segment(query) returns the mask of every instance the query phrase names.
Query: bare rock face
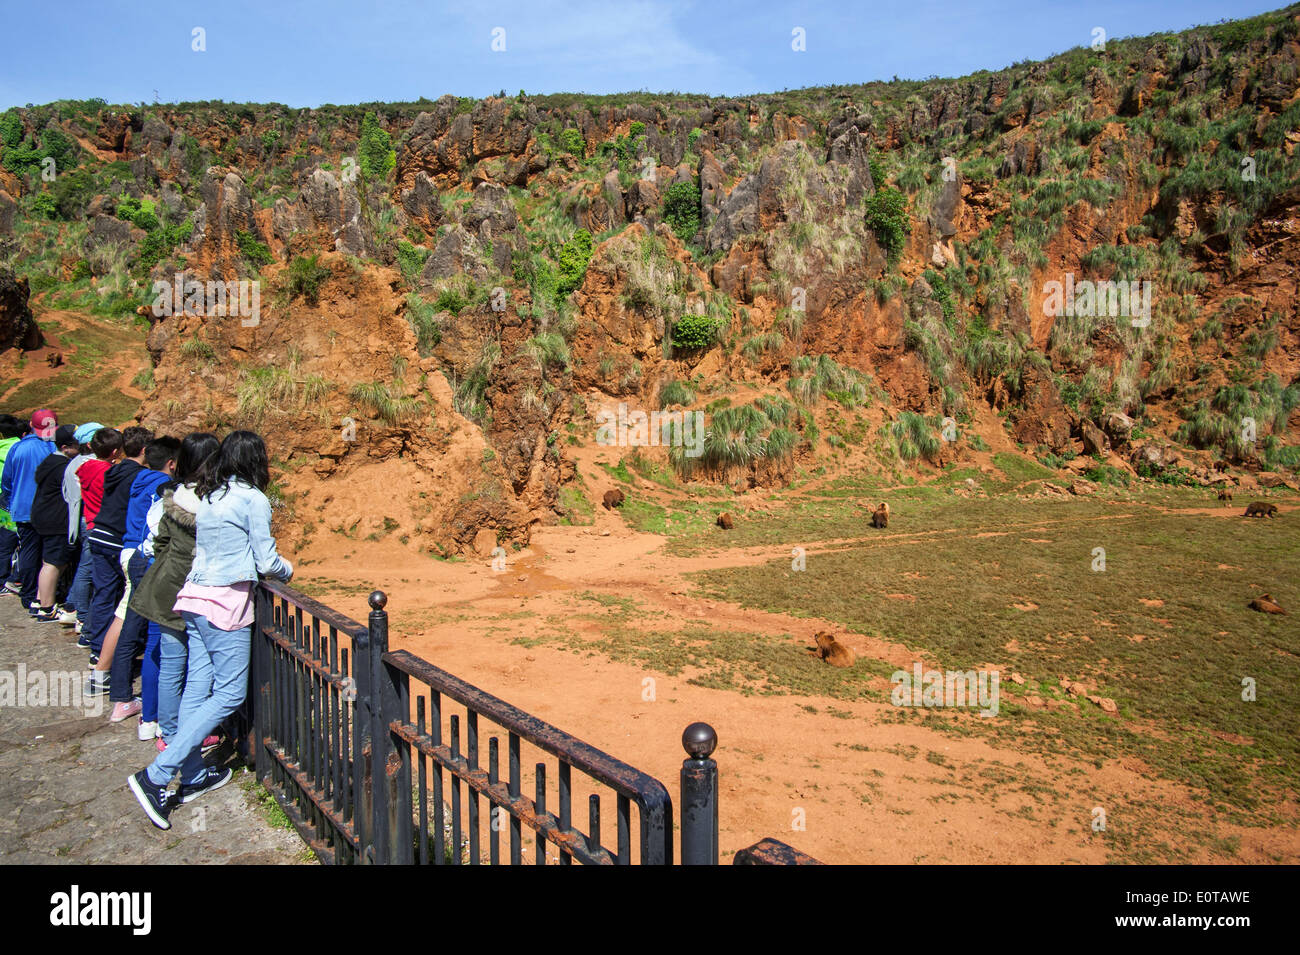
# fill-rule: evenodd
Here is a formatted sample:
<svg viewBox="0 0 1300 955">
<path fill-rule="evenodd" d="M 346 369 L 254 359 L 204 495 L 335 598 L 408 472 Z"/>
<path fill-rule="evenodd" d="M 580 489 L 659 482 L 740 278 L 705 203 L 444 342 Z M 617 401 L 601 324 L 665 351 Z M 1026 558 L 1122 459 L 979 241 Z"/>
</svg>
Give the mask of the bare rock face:
<svg viewBox="0 0 1300 955">
<path fill-rule="evenodd" d="M 1010 417 L 1013 435 L 1016 440 L 1029 446 L 1043 444 L 1058 453 L 1069 448 L 1071 424 L 1074 416 L 1062 402 L 1050 375 L 1036 368 L 1030 368 L 1024 376 L 1022 405 L 1014 411 Z"/>
<path fill-rule="evenodd" d="M 1182 456 L 1170 445 L 1153 442 L 1148 442 L 1135 447 L 1130 455 L 1130 460 L 1135 467 L 1144 467 L 1157 470 L 1175 466 Z"/>
<path fill-rule="evenodd" d="M 402 207 L 413 222 L 429 234 L 434 233 L 443 220 L 443 212 L 436 185 L 426 172 L 421 170 L 416 173 L 413 186 L 402 193 Z"/>
<path fill-rule="evenodd" d="M 482 261 L 482 250 L 474 234 L 462 226 L 456 225 L 440 239 L 423 267 L 421 278 L 427 284 L 462 273 L 468 274 L 476 281 L 484 281 L 489 273 Z"/>
<path fill-rule="evenodd" d="M 240 249 L 239 238 L 241 233 L 247 233 L 257 241 L 266 241 L 255 215 L 255 209 L 251 194 L 240 176 L 232 170 L 215 166 L 208 169 L 199 190 L 203 204 L 194 214 L 194 226 L 189 242 L 190 249 L 197 253 L 197 260 L 190 263 L 198 272 L 225 278 L 246 274 L 251 270 Z"/>
<path fill-rule="evenodd" d="M 1104 430 L 1115 446 L 1119 447 L 1128 443 L 1132 430 L 1135 425 L 1134 419 L 1120 412 L 1113 412 L 1105 416 L 1102 424 Z"/>
<path fill-rule="evenodd" d="M 719 205 L 723 198 L 723 185 L 725 176 L 723 168 L 712 151 L 706 150 L 701 159 L 699 168 L 702 216 L 701 225 L 706 234 L 718 217 Z"/>
<path fill-rule="evenodd" d="M 1109 441 L 1104 432 L 1090 421 L 1085 419 L 1079 423 L 1080 436 L 1083 442 L 1085 455 L 1104 454 L 1109 448 Z"/>
<path fill-rule="evenodd" d="M 433 109 L 417 116 L 407 137 L 398 146 L 396 175 L 399 192 L 414 188 L 417 172 L 423 171 L 441 188 L 453 187 L 461 183 L 461 171 L 483 160 L 506 157 L 511 161 L 511 182 L 528 176 L 540 162 L 540 157 L 528 153 L 531 130 L 539 118 L 534 107 L 508 103 L 500 98 L 479 101 L 470 113 L 461 112 L 458 99 L 449 95 L 438 100 Z M 525 159 L 526 165 L 520 168 L 519 159 Z"/>
<path fill-rule="evenodd" d="M 35 321 L 28 305 L 29 289 L 27 280 L 18 278 L 8 269 L 0 268 L 0 352 L 14 347 L 24 351 L 41 347 L 43 340 L 39 327 Z"/>
<path fill-rule="evenodd" d="M 962 200 L 962 184 L 960 174 L 958 173 L 946 182 L 931 207 L 929 222 L 937 237 L 946 240 L 956 235 L 958 230 L 956 224 Z"/>
<path fill-rule="evenodd" d="M 485 249 L 490 248 L 493 264 L 499 272 L 509 272 L 512 252 L 516 245 L 519 221 L 512 202 L 505 188 L 497 183 L 483 182 L 475 189 L 473 201 L 462 217 L 461 227 L 476 238 L 480 246 Z"/>
<path fill-rule="evenodd" d="M 848 180 L 848 201 L 852 204 L 858 202 L 865 193 L 874 192 L 875 186 L 871 175 L 866 146 L 862 134 L 855 125 L 839 135 L 830 145 L 828 156 L 830 162 L 847 166 L 851 173 Z"/>
<path fill-rule="evenodd" d="M 652 227 L 658 220 L 662 199 L 656 183 L 645 179 L 638 179 L 628 190 L 626 200 L 626 215 L 633 221 L 641 221 Z"/>
<path fill-rule="evenodd" d="M 751 174 L 739 182 L 718 206 L 713 222 L 706 236 L 706 245 L 711 252 L 728 249 L 742 236 L 758 231 L 758 205 L 759 183 L 757 175 Z"/>
<path fill-rule="evenodd" d="M 342 182 L 329 171 L 317 168 L 307 179 L 297 202 L 292 204 L 277 199 L 272 215 L 272 230 L 278 239 L 286 243 L 294 233 L 318 231 L 327 234 L 334 250 L 345 254 L 362 255 L 367 249 L 366 234 L 362 226 L 360 201 L 353 183 Z"/>
</svg>

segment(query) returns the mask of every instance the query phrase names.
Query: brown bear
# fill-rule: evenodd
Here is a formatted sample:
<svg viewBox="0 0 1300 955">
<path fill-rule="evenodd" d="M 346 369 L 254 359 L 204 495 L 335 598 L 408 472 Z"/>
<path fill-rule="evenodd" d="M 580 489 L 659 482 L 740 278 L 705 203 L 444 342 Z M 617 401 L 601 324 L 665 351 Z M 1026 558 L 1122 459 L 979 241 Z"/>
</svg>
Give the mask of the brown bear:
<svg viewBox="0 0 1300 955">
<path fill-rule="evenodd" d="M 725 512 L 718 515 L 716 522 L 717 526 L 725 530 L 729 530 L 733 529 L 733 520 L 730 514 Z"/>
<path fill-rule="evenodd" d="M 1250 517 L 1254 516 L 1263 517 L 1275 517 L 1278 511 L 1277 506 L 1263 502 L 1252 502 L 1248 506 L 1243 516 Z"/>
<path fill-rule="evenodd" d="M 849 648 L 838 642 L 832 634 L 823 631 L 816 634 L 814 638 L 818 649 L 810 651 L 826 662 L 835 667 L 846 668 L 854 666 L 856 658 L 854 652 Z"/>
<path fill-rule="evenodd" d="M 1254 599 L 1248 604 L 1249 608 L 1260 612 L 1284 615 L 1288 613 L 1274 601 L 1270 594 L 1265 594 Z"/>
<path fill-rule="evenodd" d="M 618 489 L 612 489 L 605 492 L 603 499 L 603 506 L 607 509 L 612 509 L 623 505 L 625 497 L 624 493 Z"/>
<path fill-rule="evenodd" d="M 62 353 L 58 352 L 46 356 L 46 363 L 52 368 L 56 368 L 64 364 Z"/>
<path fill-rule="evenodd" d="M 882 502 L 872 513 L 871 524 L 873 528 L 887 528 L 890 514 L 890 506 L 886 503 Z"/>
<path fill-rule="evenodd" d="M 1218 500 L 1231 502 L 1233 498 L 1231 491 L 1225 488 L 1219 490 L 1218 495 Z"/>
</svg>

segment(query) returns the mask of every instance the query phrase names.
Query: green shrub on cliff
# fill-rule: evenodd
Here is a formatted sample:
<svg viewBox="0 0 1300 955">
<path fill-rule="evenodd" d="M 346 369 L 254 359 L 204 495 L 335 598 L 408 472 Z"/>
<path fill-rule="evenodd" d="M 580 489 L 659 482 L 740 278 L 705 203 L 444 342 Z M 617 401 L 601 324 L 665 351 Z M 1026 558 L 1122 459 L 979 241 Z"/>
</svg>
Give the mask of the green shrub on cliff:
<svg viewBox="0 0 1300 955">
<path fill-rule="evenodd" d="M 320 289 L 323 283 L 331 274 L 329 269 L 319 264 L 317 255 L 306 256 L 298 256 L 293 259 L 283 274 L 284 289 L 291 300 L 300 296 L 310 305 L 317 305 Z"/>
<path fill-rule="evenodd" d="M 892 264 L 898 262 L 911 226 L 907 214 L 907 200 L 903 193 L 891 187 L 879 188 L 866 202 L 866 223 L 875 235 L 878 242 Z"/>
<path fill-rule="evenodd" d="M 559 249 L 559 257 L 557 289 L 561 295 L 566 295 L 575 290 L 582 284 L 592 253 L 592 235 L 585 229 L 580 229 Z"/>
<path fill-rule="evenodd" d="M 674 233 L 683 242 L 689 242 L 699 230 L 700 218 L 700 192 L 694 181 L 674 184 L 665 192 L 663 204 L 663 217 Z"/>
</svg>

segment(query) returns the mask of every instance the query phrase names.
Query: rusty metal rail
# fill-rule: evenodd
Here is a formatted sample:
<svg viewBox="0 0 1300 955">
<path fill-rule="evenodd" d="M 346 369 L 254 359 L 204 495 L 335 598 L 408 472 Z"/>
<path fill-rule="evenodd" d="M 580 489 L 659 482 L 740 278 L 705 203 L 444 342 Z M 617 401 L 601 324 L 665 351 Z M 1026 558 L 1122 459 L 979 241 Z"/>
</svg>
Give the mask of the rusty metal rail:
<svg viewBox="0 0 1300 955">
<path fill-rule="evenodd" d="M 403 762 L 419 758 L 420 783 L 416 788 L 420 806 L 419 846 L 433 845 L 435 862 L 445 855 L 436 821 L 440 817 L 443 800 L 441 768 L 452 776 L 452 832 L 459 832 L 459 783 L 466 782 L 469 796 L 469 863 L 479 863 L 479 798 L 487 798 L 489 857 L 494 862 L 499 856 L 500 811 L 510 815 L 510 857 L 512 864 L 520 864 L 523 824 L 536 832 L 535 861 L 545 864 L 545 842 L 557 847 L 561 865 L 574 859 L 587 864 L 628 864 L 631 860 L 631 806 L 636 805 L 639 825 L 638 857 L 641 864 L 672 864 L 672 800 L 660 781 L 403 650 L 384 654 L 383 661 L 397 677 L 402 710 L 408 711 L 411 680 L 429 690 L 429 730 L 425 729 L 425 695 L 417 696 L 415 721 L 397 719 L 388 726 Z M 616 794 L 616 850 L 612 853 L 600 843 L 601 796 L 590 794 L 587 831 L 574 826 L 572 815 L 573 770 Z M 536 797 L 531 799 L 521 794 L 521 747 L 525 742 L 555 758 L 559 814 L 546 811 L 547 763 L 536 763 L 534 775 Z M 494 724 L 506 735 L 509 777 L 504 783 L 500 778 L 498 736 L 488 736 L 488 771 L 479 766 L 480 720 Z M 460 752 L 460 714 L 448 714 L 450 745 L 443 744 L 444 696 L 465 707 L 466 749 Z M 425 757 L 434 763 L 432 790 L 435 823 L 433 838 L 429 840 Z"/>
<path fill-rule="evenodd" d="M 254 758 L 257 775 L 320 860 L 329 863 L 396 864 L 525 864 L 525 828 L 533 841 L 531 864 L 673 864 L 673 800 L 662 782 L 408 652 L 388 650 L 387 596 L 372 592 L 368 625 L 362 625 L 282 584 L 265 581 L 258 586 L 251 666 Z M 718 864 L 718 773 L 711 757 L 717 736 L 708 724 L 694 723 L 683 733 L 681 864 Z M 736 862 L 815 861 L 775 842 L 789 853 L 761 852 Z M 610 846 L 602 842 L 602 809 L 612 798 L 615 831 Z M 586 795 L 586 828 L 575 822 L 573 808 Z M 508 857 L 503 860 L 501 832 L 508 828 Z M 480 763 L 486 736 L 487 766 Z"/>
</svg>

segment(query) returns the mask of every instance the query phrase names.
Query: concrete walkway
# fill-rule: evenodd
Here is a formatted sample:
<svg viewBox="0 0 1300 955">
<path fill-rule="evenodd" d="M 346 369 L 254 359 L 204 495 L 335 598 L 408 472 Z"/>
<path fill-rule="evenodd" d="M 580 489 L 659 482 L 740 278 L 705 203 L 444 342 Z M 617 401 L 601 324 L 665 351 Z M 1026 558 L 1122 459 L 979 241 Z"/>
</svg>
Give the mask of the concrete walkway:
<svg viewBox="0 0 1300 955">
<path fill-rule="evenodd" d="M 148 764 L 155 754 L 154 744 L 137 740 L 137 718 L 111 725 L 107 697 L 89 698 L 81 695 L 87 671 L 87 652 L 76 646 L 73 628 L 32 621 L 13 595 L 0 597 L 0 864 L 97 863 L 128 864 L 303 864 L 314 859 L 281 814 L 277 826 L 251 771 L 236 768 L 236 778 L 224 788 L 174 810 L 171 829 L 163 832 L 151 825 L 126 786 L 127 776 Z"/>
</svg>

